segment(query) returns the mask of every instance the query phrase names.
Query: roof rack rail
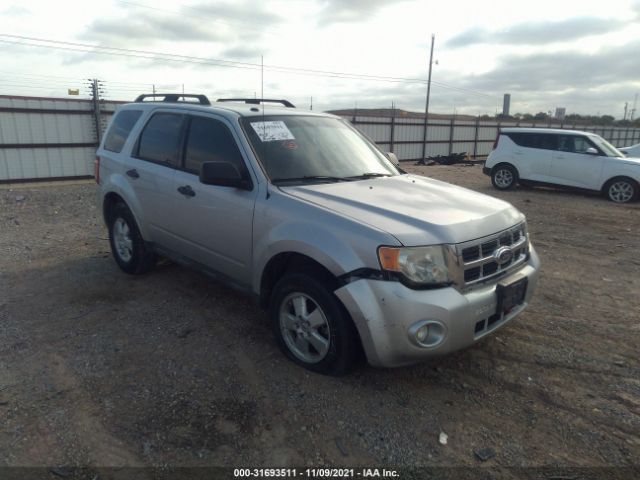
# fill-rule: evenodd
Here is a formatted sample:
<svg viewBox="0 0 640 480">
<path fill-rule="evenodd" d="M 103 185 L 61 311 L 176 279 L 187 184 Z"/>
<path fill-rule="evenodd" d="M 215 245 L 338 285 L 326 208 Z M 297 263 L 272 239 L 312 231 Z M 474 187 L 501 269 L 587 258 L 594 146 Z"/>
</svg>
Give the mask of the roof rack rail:
<svg viewBox="0 0 640 480">
<path fill-rule="evenodd" d="M 271 99 L 249 98 L 219 98 L 216 102 L 243 102 L 247 104 L 253 104 L 257 105 L 265 103 L 279 103 L 288 108 L 296 108 L 294 104 L 287 100 L 281 99 Z"/>
<path fill-rule="evenodd" d="M 155 93 L 153 94 L 141 94 L 135 99 L 135 103 L 143 102 L 147 98 L 153 98 L 156 102 L 155 98 L 162 97 L 162 100 L 157 100 L 159 101 L 171 103 L 177 103 L 181 102 L 180 98 L 184 99 L 193 98 L 197 99 L 200 105 L 212 105 L 208 98 L 204 95 L 200 94 L 196 94 L 162 93 Z M 182 103 L 190 103 L 188 102 L 182 101 Z"/>
</svg>

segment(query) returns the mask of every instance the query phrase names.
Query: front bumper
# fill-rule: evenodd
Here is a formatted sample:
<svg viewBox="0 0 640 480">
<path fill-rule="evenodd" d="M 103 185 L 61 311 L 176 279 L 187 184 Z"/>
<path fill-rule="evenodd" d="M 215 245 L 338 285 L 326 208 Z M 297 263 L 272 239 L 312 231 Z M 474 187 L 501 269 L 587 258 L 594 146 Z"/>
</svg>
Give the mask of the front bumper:
<svg viewBox="0 0 640 480">
<path fill-rule="evenodd" d="M 491 176 L 491 168 L 484 166 L 483 167 L 482 171 L 483 173 L 484 174 L 488 176 Z"/>
<path fill-rule="evenodd" d="M 527 307 L 536 286 L 540 264 L 536 251 L 531 247 L 529 260 L 520 268 L 509 273 L 508 277 L 515 274 L 525 275 L 529 280 L 524 302 L 506 315 L 496 316 L 497 304 L 496 283 L 479 286 L 467 292 L 461 292 L 452 287 L 430 290 L 413 290 L 398 282 L 366 279 L 361 279 L 350 283 L 335 291 L 351 315 L 357 327 L 369 363 L 374 366 L 393 367 L 416 363 L 429 357 L 447 354 L 471 345 L 507 324 Z M 434 321 L 442 326 L 443 336 L 442 341 L 433 347 L 420 347 L 410 339 L 409 329 L 417 323 L 424 320 Z M 484 320 L 485 329 L 478 331 L 476 325 Z"/>
</svg>

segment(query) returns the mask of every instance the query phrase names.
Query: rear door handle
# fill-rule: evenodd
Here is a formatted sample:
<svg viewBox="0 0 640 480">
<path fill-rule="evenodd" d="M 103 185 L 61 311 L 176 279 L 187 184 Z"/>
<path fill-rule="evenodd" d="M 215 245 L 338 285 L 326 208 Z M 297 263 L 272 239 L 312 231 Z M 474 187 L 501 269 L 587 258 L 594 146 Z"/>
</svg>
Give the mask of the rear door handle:
<svg viewBox="0 0 640 480">
<path fill-rule="evenodd" d="M 140 177 L 140 176 L 136 169 L 132 169 L 130 170 L 129 170 L 125 173 L 130 177 L 136 179 Z"/>
<path fill-rule="evenodd" d="M 196 193 L 189 185 L 185 185 L 185 186 L 178 187 L 178 192 L 187 197 L 193 197 L 197 194 Z"/>
</svg>

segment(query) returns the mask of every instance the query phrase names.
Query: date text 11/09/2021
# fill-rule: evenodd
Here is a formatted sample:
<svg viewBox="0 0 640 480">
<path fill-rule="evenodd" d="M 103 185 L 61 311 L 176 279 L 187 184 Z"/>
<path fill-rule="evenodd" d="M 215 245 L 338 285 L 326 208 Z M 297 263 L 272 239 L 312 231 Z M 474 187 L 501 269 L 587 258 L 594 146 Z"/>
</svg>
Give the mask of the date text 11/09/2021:
<svg viewBox="0 0 640 480">
<path fill-rule="evenodd" d="M 399 474 L 396 470 L 380 468 L 363 468 L 359 469 L 343 468 L 308 468 L 304 469 L 286 468 L 262 468 L 256 469 L 242 468 L 238 468 L 234 470 L 234 478 L 260 478 L 269 477 L 292 478 L 391 478 L 398 478 Z"/>
</svg>

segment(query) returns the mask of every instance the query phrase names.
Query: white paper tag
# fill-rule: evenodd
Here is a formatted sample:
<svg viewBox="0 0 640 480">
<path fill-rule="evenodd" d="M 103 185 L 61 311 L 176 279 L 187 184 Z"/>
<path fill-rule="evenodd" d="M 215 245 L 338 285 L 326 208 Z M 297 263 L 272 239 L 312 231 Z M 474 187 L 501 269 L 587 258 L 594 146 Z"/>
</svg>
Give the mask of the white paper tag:
<svg viewBox="0 0 640 480">
<path fill-rule="evenodd" d="M 267 121 L 263 122 L 253 122 L 250 124 L 262 142 L 278 141 L 285 140 L 294 140 L 295 138 L 283 121 Z"/>
</svg>

